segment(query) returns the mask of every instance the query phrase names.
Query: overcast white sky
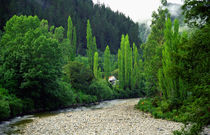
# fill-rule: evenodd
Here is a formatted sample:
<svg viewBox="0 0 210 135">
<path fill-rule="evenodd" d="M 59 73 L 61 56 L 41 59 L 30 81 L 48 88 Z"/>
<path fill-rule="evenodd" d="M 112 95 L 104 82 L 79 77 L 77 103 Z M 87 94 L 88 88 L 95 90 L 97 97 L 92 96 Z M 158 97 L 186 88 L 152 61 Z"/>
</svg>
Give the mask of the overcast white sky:
<svg viewBox="0 0 210 135">
<path fill-rule="evenodd" d="M 103 3 L 107 6 L 111 8 L 112 10 L 121 12 L 125 14 L 125 15 L 130 17 L 133 21 L 137 22 L 143 20 L 150 20 L 153 11 L 158 9 L 158 8 L 161 4 L 160 0 L 93 0 L 94 3 L 100 2 L 101 4 Z M 182 1 L 184 0 L 167 0 L 168 2 L 181 4 L 183 3 Z"/>
</svg>

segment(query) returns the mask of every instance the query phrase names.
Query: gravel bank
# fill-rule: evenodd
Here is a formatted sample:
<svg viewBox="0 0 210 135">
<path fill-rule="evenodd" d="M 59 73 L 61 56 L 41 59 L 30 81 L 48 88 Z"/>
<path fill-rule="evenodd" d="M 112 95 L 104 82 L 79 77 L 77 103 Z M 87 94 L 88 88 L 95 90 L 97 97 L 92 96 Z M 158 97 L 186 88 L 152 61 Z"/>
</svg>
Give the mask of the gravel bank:
<svg viewBox="0 0 210 135">
<path fill-rule="evenodd" d="M 134 105 L 138 103 L 139 99 L 128 99 L 113 105 L 100 109 L 80 111 L 61 113 L 57 115 L 41 118 L 35 118 L 32 123 L 27 124 L 21 134 L 30 135 L 67 135 L 71 134 L 80 135 L 171 135 L 173 130 L 177 130 L 181 128 L 182 124 L 170 121 L 152 118 L 149 114 L 144 113 L 134 109 Z"/>
</svg>

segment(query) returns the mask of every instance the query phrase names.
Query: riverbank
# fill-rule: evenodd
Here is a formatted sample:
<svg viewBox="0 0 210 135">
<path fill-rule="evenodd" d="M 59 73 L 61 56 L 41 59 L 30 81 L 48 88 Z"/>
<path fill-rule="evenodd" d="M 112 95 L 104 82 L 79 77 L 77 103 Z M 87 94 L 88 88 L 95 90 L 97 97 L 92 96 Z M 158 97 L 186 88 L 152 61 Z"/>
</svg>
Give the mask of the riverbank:
<svg viewBox="0 0 210 135">
<path fill-rule="evenodd" d="M 21 132 L 21 134 L 29 135 L 30 134 L 38 135 L 45 134 L 45 135 L 50 134 L 79 134 L 83 135 L 88 134 L 128 134 L 151 135 L 168 135 L 172 134 L 172 131 L 181 129 L 181 127 L 183 124 L 165 120 L 152 118 L 150 114 L 147 114 L 134 109 L 134 105 L 138 103 L 139 99 L 128 99 L 126 100 L 120 100 L 114 103 L 110 102 L 108 106 L 99 108 L 91 109 L 82 109 L 77 111 L 67 112 L 60 113 L 56 115 L 47 117 L 35 117 L 32 122 L 27 124 Z"/>
</svg>

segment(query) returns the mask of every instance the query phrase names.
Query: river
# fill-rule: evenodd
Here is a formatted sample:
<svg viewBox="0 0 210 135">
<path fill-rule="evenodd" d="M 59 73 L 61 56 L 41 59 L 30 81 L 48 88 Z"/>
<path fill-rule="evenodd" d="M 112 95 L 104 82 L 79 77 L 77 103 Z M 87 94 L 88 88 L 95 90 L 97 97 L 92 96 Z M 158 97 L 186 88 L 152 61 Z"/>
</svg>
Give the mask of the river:
<svg viewBox="0 0 210 135">
<path fill-rule="evenodd" d="M 50 134 L 48 135 L 55 134 L 77 134 L 81 135 L 90 134 L 126 134 L 153 135 L 164 134 L 171 135 L 173 130 L 181 129 L 182 124 L 165 120 L 157 119 L 152 118 L 150 115 L 139 111 L 139 110 L 134 109 L 134 105 L 138 103 L 139 99 L 117 99 L 119 100 L 104 101 L 99 104 L 88 107 L 79 107 L 75 109 L 69 108 L 51 112 L 47 112 L 34 115 L 27 115 L 15 118 L 8 121 L 5 121 L 0 124 L 0 134 L 2 135 L 31 134 L 35 135 Z"/>
</svg>

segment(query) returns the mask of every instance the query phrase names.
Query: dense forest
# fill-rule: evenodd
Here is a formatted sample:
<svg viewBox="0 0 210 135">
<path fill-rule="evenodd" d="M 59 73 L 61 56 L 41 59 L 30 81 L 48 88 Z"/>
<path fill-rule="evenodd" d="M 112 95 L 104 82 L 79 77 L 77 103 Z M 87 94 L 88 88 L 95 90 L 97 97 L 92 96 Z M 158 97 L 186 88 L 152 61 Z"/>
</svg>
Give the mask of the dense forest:
<svg viewBox="0 0 210 135">
<path fill-rule="evenodd" d="M 209 80 L 209 53 L 210 41 L 209 0 L 185 0 L 182 6 L 183 14 L 175 18 L 166 7 L 171 5 L 166 0 L 162 0 L 162 4 L 157 11 L 152 13 L 152 22 L 149 29 L 144 23 L 140 27 L 122 14 L 117 12 L 115 13 L 103 5 L 93 4 L 91 0 L 63 0 L 55 1 L 41 0 L 5 1 L 3 0 L 0 9 L 1 18 L 0 51 L 0 120 L 4 120 L 18 115 L 67 107 L 74 105 L 88 104 L 111 99 L 124 98 L 143 97 L 135 107 L 141 110 L 150 113 L 156 118 L 161 118 L 185 123 L 187 126 L 190 122 L 191 127 L 184 128 L 180 131 L 175 131 L 174 134 L 179 135 L 183 134 L 190 135 L 196 135 L 200 133 L 204 127 L 210 124 L 210 104 L 209 99 L 210 95 Z M 115 84 L 109 82 L 110 75 L 116 77 Z M 187 25 L 187 30 L 180 30 L 180 26 Z"/>
<path fill-rule="evenodd" d="M 128 32 L 130 39 L 127 36 L 126 44 L 130 47 L 130 42 L 135 41 L 137 45 L 141 43 L 138 37 L 139 33 L 139 27 L 132 20 L 117 12 L 116 13 L 107 8 L 103 5 L 93 5 L 92 1 L 82 0 L 72 1 L 74 0 L 62 1 L 33 0 L 12 1 L 1 1 L 1 26 L 0 49 L 0 101 L 0 119 L 3 120 L 21 114 L 66 107 L 73 105 L 87 104 L 109 99 L 120 98 L 137 97 L 144 94 L 141 90 L 136 88 L 136 91 L 131 91 L 130 88 L 125 91 L 117 85 L 113 86 L 107 81 L 110 75 L 118 76 L 117 64 L 117 56 L 115 54 L 120 46 L 121 39 L 121 35 Z"/>
<path fill-rule="evenodd" d="M 162 1 L 163 6 L 159 8 L 157 13 L 153 13 L 152 18 L 151 31 L 145 43 L 141 47 L 143 52 L 143 56 L 144 90 L 148 98 L 140 100 L 137 108 L 146 112 L 150 112 L 155 118 L 162 118 L 186 123 L 186 125 L 191 124 L 190 128 L 183 128 L 182 131 L 177 131 L 173 134 L 180 135 L 196 135 L 200 133 L 205 126 L 210 124 L 210 113 L 209 109 L 210 104 L 209 99 L 210 95 L 209 80 L 209 66 L 210 68 L 209 55 L 210 43 L 208 39 L 210 36 L 210 26 L 209 17 L 210 13 L 209 9 L 210 1 L 185 0 L 182 7 L 185 18 L 184 20 L 188 25 L 188 29 L 180 31 L 180 25 L 178 19 L 171 20 L 168 10 L 164 8 L 166 1 Z"/>
<path fill-rule="evenodd" d="M 119 47 L 120 42 L 120 38 L 122 34 L 129 34 L 131 42 L 135 42 L 136 44 L 140 45 L 141 41 L 138 37 L 138 24 L 133 22 L 130 18 L 125 17 L 122 13 L 117 12 L 113 12 L 110 8 L 105 8 L 105 5 L 93 4 L 92 0 L 43 0 L 1 0 L 0 9 L 0 29 L 2 29 L 6 22 L 10 18 L 14 15 L 37 15 L 40 19 L 44 19 L 48 20 L 50 26 L 53 25 L 57 27 L 59 26 L 63 26 L 66 32 L 67 28 L 67 24 L 66 17 L 71 16 L 73 24 L 76 28 L 77 40 L 77 50 L 78 54 L 85 55 L 86 43 L 86 23 L 87 19 L 89 19 L 92 27 L 92 31 L 96 38 L 97 48 L 103 52 L 108 44 L 110 45 L 110 51 L 116 54 Z"/>
</svg>

